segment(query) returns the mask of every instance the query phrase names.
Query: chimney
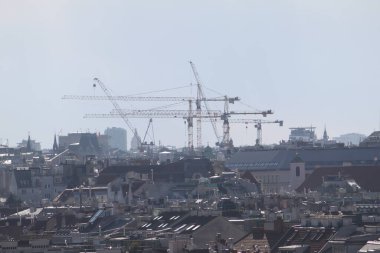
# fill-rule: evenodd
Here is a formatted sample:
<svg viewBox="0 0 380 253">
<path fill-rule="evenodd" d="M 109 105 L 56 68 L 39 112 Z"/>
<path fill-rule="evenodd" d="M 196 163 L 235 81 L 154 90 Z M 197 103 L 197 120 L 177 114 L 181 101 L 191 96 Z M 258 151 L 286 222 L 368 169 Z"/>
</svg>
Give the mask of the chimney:
<svg viewBox="0 0 380 253">
<path fill-rule="evenodd" d="M 190 241 L 190 245 L 189 249 L 190 251 L 194 249 L 194 240 L 193 236 L 191 236 Z"/>
</svg>

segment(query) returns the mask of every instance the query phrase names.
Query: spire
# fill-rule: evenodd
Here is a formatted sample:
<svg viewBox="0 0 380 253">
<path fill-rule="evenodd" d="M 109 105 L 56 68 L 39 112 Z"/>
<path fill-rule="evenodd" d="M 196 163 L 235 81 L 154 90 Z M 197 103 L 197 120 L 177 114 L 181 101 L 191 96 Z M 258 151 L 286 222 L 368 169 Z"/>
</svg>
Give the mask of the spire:
<svg viewBox="0 0 380 253">
<path fill-rule="evenodd" d="M 56 133 L 54 136 L 54 137 L 53 151 L 58 151 L 58 146 L 56 137 Z"/>
<path fill-rule="evenodd" d="M 326 143 L 327 142 L 329 138 L 329 136 L 327 134 L 326 125 L 324 129 L 323 139 Z"/>
<path fill-rule="evenodd" d="M 30 134 L 28 134 L 27 147 L 26 147 L 28 152 L 32 151 L 31 150 L 31 143 Z"/>
</svg>

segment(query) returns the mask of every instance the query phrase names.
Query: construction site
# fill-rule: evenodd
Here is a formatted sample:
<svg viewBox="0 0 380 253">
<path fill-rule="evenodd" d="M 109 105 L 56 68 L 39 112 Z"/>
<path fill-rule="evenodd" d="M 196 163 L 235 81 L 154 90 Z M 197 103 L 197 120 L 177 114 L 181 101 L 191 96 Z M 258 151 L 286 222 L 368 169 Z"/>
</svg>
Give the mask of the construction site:
<svg viewBox="0 0 380 253">
<path fill-rule="evenodd" d="M 256 138 L 252 142 L 257 148 L 263 145 L 262 129 L 264 124 L 274 124 L 279 126 L 283 126 L 283 120 L 275 120 L 266 118 L 274 113 L 271 109 L 261 110 L 256 109 L 244 110 L 234 110 L 233 105 L 240 102 L 250 108 L 252 107 L 242 102 L 239 96 L 222 95 L 222 93 L 209 89 L 220 95 L 214 97 L 206 96 L 205 90 L 208 89 L 202 82 L 197 69 L 194 63 L 189 61 L 195 83 L 190 86 L 196 88 L 196 96 L 146 96 L 155 93 L 178 89 L 178 87 L 174 88 L 143 93 L 145 96 L 137 96 L 114 94 L 111 90 L 111 86 L 103 82 L 98 78 L 93 78 L 94 95 L 64 95 L 61 99 L 68 100 L 76 100 L 80 102 L 91 101 L 95 101 L 102 102 L 107 101 L 111 103 L 113 108 L 110 112 L 92 113 L 86 113 L 83 117 L 86 119 L 94 119 L 105 120 L 115 118 L 120 118 L 124 123 L 125 128 L 128 130 L 128 135 L 132 137 L 132 144 L 129 150 L 136 150 L 142 154 L 148 154 L 153 152 L 159 144 L 156 143 L 153 124 L 156 128 L 160 128 L 159 122 L 156 122 L 157 119 L 183 121 L 186 129 L 186 144 L 182 151 L 187 155 L 201 155 L 205 147 L 209 146 L 213 147 L 223 154 L 230 154 L 234 147 L 233 138 L 231 135 L 231 125 L 243 125 L 247 128 L 251 124 L 256 130 Z M 211 127 L 213 134 L 214 143 L 209 143 L 205 144 L 204 137 L 204 127 Z M 138 129 L 132 121 L 139 120 L 148 121 L 147 127 Z M 129 106 L 135 102 L 144 103 L 149 105 L 152 108 Z M 180 136 L 180 132 L 173 129 L 172 135 L 179 135 L 173 138 L 184 138 Z M 95 95 L 95 89 L 101 89 L 103 95 Z M 128 102 L 128 109 L 122 106 Z"/>
</svg>

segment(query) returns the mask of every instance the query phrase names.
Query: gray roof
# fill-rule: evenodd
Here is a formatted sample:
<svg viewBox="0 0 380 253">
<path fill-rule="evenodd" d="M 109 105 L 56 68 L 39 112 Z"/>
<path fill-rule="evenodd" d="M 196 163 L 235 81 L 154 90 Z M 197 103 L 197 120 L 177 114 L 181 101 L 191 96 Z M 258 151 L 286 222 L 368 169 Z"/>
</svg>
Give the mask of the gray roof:
<svg viewBox="0 0 380 253">
<path fill-rule="evenodd" d="M 164 212 L 153 218 L 153 219 L 146 223 L 142 225 L 139 229 L 142 230 L 162 230 L 171 229 L 173 225 L 181 221 L 188 213 L 189 212 L 184 211 L 167 211 L 169 212 Z"/>
<path fill-rule="evenodd" d="M 337 148 L 325 149 L 321 148 L 309 149 L 282 149 L 260 150 L 242 150 L 236 153 L 226 162 L 226 166 L 231 169 L 252 170 L 285 170 L 289 169 L 289 163 L 298 155 L 305 163 L 307 169 L 313 169 L 316 167 L 341 166 L 345 163 L 350 163 L 353 165 L 370 165 L 378 163 L 378 159 L 380 159 L 380 147 L 373 148 L 365 147 L 367 148 L 358 147 L 356 148 Z"/>
</svg>

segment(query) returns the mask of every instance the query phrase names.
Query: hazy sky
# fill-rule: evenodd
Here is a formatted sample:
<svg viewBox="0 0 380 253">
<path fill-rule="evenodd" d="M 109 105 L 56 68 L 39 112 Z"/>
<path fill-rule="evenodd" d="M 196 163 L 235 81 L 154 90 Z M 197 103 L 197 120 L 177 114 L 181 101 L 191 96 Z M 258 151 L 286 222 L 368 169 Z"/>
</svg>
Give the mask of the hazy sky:
<svg viewBox="0 0 380 253">
<path fill-rule="evenodd" d="M 197 94 L 190 84 L 195 83 L 188 60 L 192 60 L 196 65 L 204 85 L 206 95 L 212 97 L 219 96 L 213 90 L 232 96 L 239 96 L 244 103 L 256 109 L 272 109 L 276 113 L 267 119 L 282 119 L 285 123 L 283 128 L 269 124 L 263 127 L 263 143 L 271 143 L 288 138 L 290 126 L 317 126 L 317 136 L 321 136 L 325 124 L 331 137 L 350 132 L 369 134 L 380 127 L 380 0 L 356 0 L 277 1 L 231 0 L 153 1 L 73 0 L 69 1 L 51 0 L 32 0 L 28 1 L 0 0 L 0 60 L 1 114 L 0 137 L 4 143 L 7 138 L 13 146 L 30 133 L 32 138 L 41 142 L 43 147 L 51 147 L 55 133 L 60 134 L 80 131 L 103 132 L 107 126 L 126 127 L 121 119 L 83 119 L 84 113 L 107 113 L 113 109 L 108 101 L 73 101 L 60 99 L 64 95 L 103 95 L 101 89 L 92 87 L 92 79 L 97 76 L 117 95 L 127 95 L 182 86 L 189 87 L 171 92 L 154 93 L 149 96 L 188 96 Z M 171 119 L 163 120 L 154 120 L 155 138 L 165 144 L 184 145 L 186 141 L 186 130 L 183 121 Z M 232 125 L 232 137 L 236 145 L 253 144 L 256 132 L 253 126 Z M 164 104 L 142 102 L 120 103 L 123 108 L 153 108 Z M 215 143 L 215 138 L 209 124 L 204 123 L 203 143 Z M 148 124 L 148 119 L 130 119 L 142 136 Z M 252 110 L 243 104 L 235 104 L 231 110 Z M 210 107 L 217 109 L 222 108 L 222 103 L 210 103 Z"/>
</svg>

